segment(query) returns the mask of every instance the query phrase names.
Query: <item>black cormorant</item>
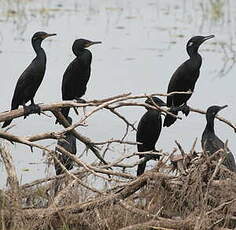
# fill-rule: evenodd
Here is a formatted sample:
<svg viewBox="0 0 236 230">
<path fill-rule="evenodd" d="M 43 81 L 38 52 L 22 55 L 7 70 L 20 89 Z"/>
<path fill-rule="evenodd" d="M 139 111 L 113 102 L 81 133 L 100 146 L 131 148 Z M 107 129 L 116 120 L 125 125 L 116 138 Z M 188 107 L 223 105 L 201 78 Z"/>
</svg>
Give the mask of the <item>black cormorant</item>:
<svg viewBox="0 0 236 230">
<path fill-rule="evenodd" d="M 76 155 L 76 139 L 72 132 L 68 132 L 66 133 L 65 134 L 65 138 L 62 139 L 64 140 L 58 140 L 57 145 L 63 147 L 64 149 L 72 154 Z M 62 153 L 57 155 L 58 160 L 64 165 L 67 170 L 71 170 L 73 167 L 73 160 L 66 155 Z M 56 175 L 62 174 L 63 172 L 63 170 L 59 164 L 55 161 L 55 167 Z M 72 124 L 72 120 L 68 115 L 67 119 L 70 124 Z M 56 146 L 56 151 L 61 152 L 60 149 L 59 150 Z"/>
<path fill-rule="evenodd" d="M 159 137 L 161 131 L 162 125 L 161 111 L 158 111 L 154 109 L 151 109 L 147 107 L 147 111 L 142 117 L 138 125 L 136 137 L 136 141 L 142 143 L 137 145 L 138 152 L 155 151 L 155 145 Z M 140 155 L 140 158 L 145 157 L 146 159 L 144 162 L 139 164 L 138 167 L 137 172 L 137 176 L 143 174 L 146 166 L 146 162 L 151 159 L 159 159 L 159 156 L 156 155 L 152 156 L 148 155 L 147 157 L 143 156 Z M 153 105 L 153 104 L 152 100 L 159 106 L 165 106 L 166 104 L 160 99 L 156 97 L 152 97 L 152 99 L 148 99 L 144 102 L 151 105 Z"/>
<path fill-rule="evenodd" d="M 216 115 L 220 110 L 221 110 L 228 106 L 226 105 L 224 106 L 212 106 L 207 109 L 206 117 L 207 123 L 204 131 L 202 135 L 202 141 L 201 139 L 202 148 L 210 154 L 210 155 L 214 153 L 220 149 L 224 149 L 224 144 L 216 135 L 214 129 L 214 119 Z M 236 172 L 236 166 L 234 157 L 230 150 L 228 148 L 228 152 L 225 159 L 223 163 L 228 169 L 234 172 Z"/>
<path fill-rule="evenodd" d="M 71 100 L 75 99 L 80 102 L 84 102 L 84 100 L 80 98 L 85 94 L 86 90 L 87 87 L 86 87 L 90 77 L 91 67 L 90 67 L 92 59 L 92 53 L 87 49 L 86 48 L 92 45 L 102 43 L 99 41 L 91 41 L 84 39 L 78 39 L 73 42 L 72 50 L 76 57 L 69 65 L 66 70 L 63 76 L 62 85 L 62 100 Z M 67 108 L 62 108 L 62 114 L 66 117 L 68 116 L 70 108 L 66 107 Z"/>
<path fill-rule="evenodd" d="M 31 63 L 25 70 L 21 75 L 17 82 L 12 100 L 11 106 L 11 110 L 17 109 L 20 105 L 24 105 L 25 117 L 32 112 L 36 112 L 40 114 L 40 110 L 39 106 L 34 103 L 34 97 L 43 79 L 45 73 L 46 65 L 46 55 L 44 50 L 41 46 L 42 41 L 46 38 L 57 34 L 49 34 L 45 32 L 36 32 L 33 36 L 31 40 L 33 48 L 36 52 L 36 56 Z M 3 128 L 9 125 L 12 120 L 8 120 L 4 122 L 2 128 Z M 26 106 L 25 104 L 29 101 L 31 101 L 31 106 Z"/>
<path fill-rule="evenodd" d="M 196 82 L 199 76 L 201 64 L 202 64 L 202 59 L 198 51 L 199 46 L 205 41 L 214 37 L 214 34 L 209 36 L 195 36 L 190 39 L 187 44 L 186 49 L 188 54 L 190 58 L 177 68 L 177 69 L 172 76 L 169 83 L 167 92 L 169 93 L 177 91 L 187 91 L 191 90 L 193 92 Z M 189 108 L 186 104 L 192 94 L 175 94 L 167 97 L 167 106 L 171 108 L 170 112 L 177 115 L 178 111 L 173 108 L 177 107 L 182 106 L 182 112 L 187 116 L 189 113 Z M 177 119 L 172 116 L 167 114 L 164 121 L 164 126 L 170 127 Z"/>
</svg>

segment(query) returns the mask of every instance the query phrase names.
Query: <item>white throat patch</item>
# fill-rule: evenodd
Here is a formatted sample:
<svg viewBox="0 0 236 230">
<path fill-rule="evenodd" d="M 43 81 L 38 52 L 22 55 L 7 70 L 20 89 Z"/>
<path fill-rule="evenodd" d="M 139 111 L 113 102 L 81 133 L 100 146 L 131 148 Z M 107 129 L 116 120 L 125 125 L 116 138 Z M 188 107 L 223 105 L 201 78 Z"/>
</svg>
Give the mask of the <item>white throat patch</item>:
<svg viewBox="0 0 236 230">
<path fill-rule="evenodd" d="M 189 42 L 188 45 L 188 47 L 192 46 L 194 43 L 193 42 Z"/>
</svg>

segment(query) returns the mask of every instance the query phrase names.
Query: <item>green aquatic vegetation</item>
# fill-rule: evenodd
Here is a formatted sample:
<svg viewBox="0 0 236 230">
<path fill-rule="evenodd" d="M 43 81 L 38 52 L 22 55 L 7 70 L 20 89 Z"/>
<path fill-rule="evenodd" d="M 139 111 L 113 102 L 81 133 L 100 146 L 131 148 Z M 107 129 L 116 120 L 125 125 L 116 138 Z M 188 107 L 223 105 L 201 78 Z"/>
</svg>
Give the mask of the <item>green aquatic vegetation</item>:
<svg viewBox="0 0 236 230">
<path fill-rule="evenodd" d="M 211 5 L 211 11 L 210 11 L 212 19 L 215 20 L 219 20 L 224 15 L 224 11 L 225 1 L 219 0 L 215 0 L 217 1 L 210 1 Z"/>
</svg>

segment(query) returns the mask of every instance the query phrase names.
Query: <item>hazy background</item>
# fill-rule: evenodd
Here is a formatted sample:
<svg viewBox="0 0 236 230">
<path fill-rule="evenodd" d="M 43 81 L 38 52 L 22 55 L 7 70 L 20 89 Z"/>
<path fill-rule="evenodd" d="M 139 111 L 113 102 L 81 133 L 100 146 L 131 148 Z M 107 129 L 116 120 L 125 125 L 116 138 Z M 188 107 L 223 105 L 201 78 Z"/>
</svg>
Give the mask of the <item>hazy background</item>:
<svg viewBox="0 0 236 230">
<path fill-rule="evenodd" d="M 85 99 L 98 99 L 129 92 L 134 94 L 151 93 L 165 93 L 172 74 L 179 65 L 188 58 L 185 49 L 186 42 L 192 35 L 209 35 L 213 33 L 216 37 L 203 44 L 200 49 L 203 60 L 200 77 L 196 85 L 194 94 L 188 104 L 193 107 L 206 110 L 208 106 L 215 104 L 222 105 L 228 104 L 230 106 L 219 114 L 234 123 L 236 115 L 235 103 L 236 71 L 235 66 L 236 4 L 235 0 L 144 0 L 129 1 L 125 0 L 69 0 L 65 1 L 35 0 L 0 0 L 0 21 L 1 111 L 5 111 L 9 109 L 16 82 L 22 72 L 35 56 L 30 42 L 32 34 L 41 30 L 50 33 L 57 33 L 57 36 L 42 42 L 47 55 L 47 68 L 44 80 L 35 97 L 35 102 L 47 103 L 61 101 L 60 87 L 64 70 L 74 57 L 71 50 L 71 45 L 76 38 L 84 38 L 94 40 L 100 40 L 104 43 L 90 48 L 93 54 L 92 73 Z M 170 153 L 175 146 L 174 140 L 178 140 L 186 151 L 190 149 L 195 138 L 198 137 L 197 150 L 201 149 L 200 140 L 206 121 L 203 115 L 193 113 L 169 128 L 163 128 L 162 132 L 156 147 Z M 54 174 L 53 170 L 47 171 L 42 152 L 35 149 L 32 154 L 29 148 L 20 144 L 8 145 L 13 154 L 18 172 L 22 183 L 35 179 Z M 81 127 L 76 130 L 96 141 L 102 141 L 112 138 L 121 138 L 124 133 L 126 126 L 109 112 L 105 111 L 95 114 L 88 122 L 88 127 Z M 36 115 L 32 115 L 25 120 L 21 118 L 14 120 L 15 127 L 9 132 L 19 135 L 28 135 L 61 129 L 59 125 L 54 125 L 55 119 Z M 232 153 L 236 152 L 235 134 L 232 129 L 221 122 L 216 121 L 216 132 L 222 140 L 228 139 Z M 143 108 L 133 107 L 130 109 L 124 108 L 119 111 L 132 122 L 138 121 L 145 111 Z M 118 145 L 113 145 L 115 151 L 108 151 L 107 160 L 119 157 L 118 153 L 135 151 L 135 146 L 127 146 L 123 149 Z M 5 176 L 3 167 L 0 162 L 0 186 L 5 186 Z M 94 159 L 90 152 L 82 158 L 87 161 Z M 128 134 L 127 140 L 135 140 L 135 132 Z M 84 145 L 78 143 L 78 155 L 84 150 Z M 55 143 L 55 141 L 43 141 L 44 145 Z M 73 111 L 71 111 L 72 118 L 77 119 Z"/>
</svg>

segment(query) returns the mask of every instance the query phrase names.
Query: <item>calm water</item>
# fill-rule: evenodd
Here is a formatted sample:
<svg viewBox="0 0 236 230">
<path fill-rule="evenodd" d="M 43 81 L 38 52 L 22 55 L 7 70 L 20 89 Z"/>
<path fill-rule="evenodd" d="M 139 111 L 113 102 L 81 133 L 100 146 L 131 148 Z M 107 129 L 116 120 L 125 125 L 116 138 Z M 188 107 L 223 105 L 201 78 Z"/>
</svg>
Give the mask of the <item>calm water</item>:
<svg viewBox="0 0 236 230">
<path fill-rule="evenodd" d="M 223 105 L 228 104 L 228 108 L 221 112 L 222 116 L 234 122 L 236 116 L 235 101 L 235 44 L 236 2 L 232 0 L 224 4 L 218 3 L 213 5 L 208 1 L 193 0 L 189 1 L 159 0 L 134 1 L 122 0 L 92 0 L 88 1 L 80 0 L 55 1 L 44 0 L 40 1 L 32 0 L 19 1 L 15 0 L 2 1 L 0 3 L 0 23 L 1 103 L 1 111 L 8 111 L 17 79 L 35 55 L 30 44 L 30 38 L 34 32 L 41 30 L 51 33 L 57 33 L 56 37 L 44 41 L 43 46 L 47 54 L 48 61 L 46 74 L 43 82 L 35 97 L 35 101 L 46 103 L 60 101 L 61 97 L 60 90 L 62 76 L 66 67 L 73 58 L 71 46 L 75 38 L 85 38 L 93 40 L 102 40 L 102 44 L 90 48 L 93 54 L 92 73 L 85 99 L 104 98 L 123 93 L 130 92 L 134 94 L 149 93 L 161 93 L 166 91 L 169 80 L 174 71 L 187 57 L 185 50 L 185 44 L 192 35 L 206 35 L 215 34 L 215 38 L 205 43 L 200 49 L 203 59 L 201 74 L 196 86 L 194 94 L 189 102 L 192 107 L 204 109 L 213 104 Z M 194 139 L 198 137 L 197 150 L 200 150 L 200 138 L 205 125 L 205 116 L 191 112 L 187 120 L 185 117 L 170 128 L 164 128 L 156 147 L 169 152 L 175 147 L 174 140 L 178 140 L 186 150 L 190 149 Z M 88 120 L 88 127 L 78 128 L 78 131 L 96 141 L 102 141 L 111 138 L 122 138 L 126 127 L 123 123 L 105 110 L 96 114 Z M 9 144 L 17 166 L 18 173 L 23 183 L 45 176 L 46 165 L 41 151 L 35 150 L 32 154 L 28 148 L 19 144 L 14 146 Z M 14 121 L 15 127 L 10 131 L 17 135 L 30 135 L 55 130 L 60 130 L 60 126 L 54 124 L 54 119 L 43 116 L 33 115 L 25 120 L 21 118 Z M 228 139 L 231 150 L 236 153 L 235 135 L 232 129 L 217 120 L 216 129 L 219 136 L 224 140 Z M 143 108 L 135 108 L 130 109 L 124 108 L 119 111 L 132 122 L 138 121 L 144 112 Z M 118 157 L 122 150 L 118 145 L 114 145 L 114 151 L 108 152 L 107 159 L 113 159 Z M 90 153 L 84 156 L 84 160 L 91 161 L 94 156 Z M 128 136 L 127 140 L 135 140 L 135 133 L 131 132 Z M 78 152 L 83 151 L 84 146 L 78 143 Z M 43 141 L 44 145 L 55 143 L 54 141 Z M 126 151 L 134 151 L 134 147 L 127 146 Z M 0 182 L 1 187 L 6 183 L 4 177 Z M 1 167 L 0 173 L 4 175 L 4 171 Z M 48 175 L 55 174 L 52 169 Z M 72 110 L 72 117 L 76 119 L 75 115 Z"/>
</svg>

